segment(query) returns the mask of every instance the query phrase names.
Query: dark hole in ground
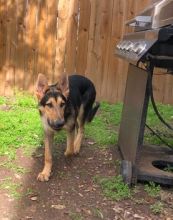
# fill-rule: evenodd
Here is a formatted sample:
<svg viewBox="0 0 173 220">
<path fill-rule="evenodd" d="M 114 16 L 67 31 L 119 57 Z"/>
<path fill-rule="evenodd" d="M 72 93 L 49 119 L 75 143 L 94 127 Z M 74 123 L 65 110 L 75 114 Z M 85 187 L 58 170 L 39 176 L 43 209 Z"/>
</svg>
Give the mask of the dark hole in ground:
<svg viewBox="0 0 173 220">
<path fill-rule="evenodd" d="M 152 164 L 153 166 L 159 169 L 164 171 L 173 172 L 173 162 L 164 161 L 160 160 L 156 160 L 158 161 L 153 161 Z"/>
</svg>

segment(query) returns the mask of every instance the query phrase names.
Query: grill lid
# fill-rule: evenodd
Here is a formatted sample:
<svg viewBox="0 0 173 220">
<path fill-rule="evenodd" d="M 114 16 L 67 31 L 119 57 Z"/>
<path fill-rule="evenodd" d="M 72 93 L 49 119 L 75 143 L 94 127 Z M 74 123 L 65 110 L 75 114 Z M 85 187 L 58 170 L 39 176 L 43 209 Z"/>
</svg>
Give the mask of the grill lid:
<svg viewBox="0 0 173 220">
<path fill-rule="evenodd" d="M 140 31 L 144 30 L 161 28 L 165 26 L 169 25 L 173 23 L 173 0 L 160 0 L 162 1 L 158 1 L 153 4 L 140 13 L 141 14 L 135 17 L 135 18 L 130 20 L 126 22 L 126 26 L 127 25 L 134 27 L 135 27 L 135 31 Z"/>
<path fill-rule="evenodd" d="M 149 54 L 150 55 L 154 55 L 154 59 L 158 67 L 162 63 L 164 64 L 160 66 L 173 66 L 173 59 L 170 59 L 171 55 L 173 57 L 173 50 L 171 50 L 171 53 L 169 52 L 173 45 L 173 0 L 162 0 L 156 2 L 149 7 L 145 9 L 142 13 L 126 23 L 128 25 L 135 27 L 134 32 L 124 35 L 122 40 L 116 47 L 116 55 L 136 65 L 137 65 L 139 61 L 145 62 Z M 164 62 L 160 62 L 160 58 L 164 58 Z"/>
</svg>

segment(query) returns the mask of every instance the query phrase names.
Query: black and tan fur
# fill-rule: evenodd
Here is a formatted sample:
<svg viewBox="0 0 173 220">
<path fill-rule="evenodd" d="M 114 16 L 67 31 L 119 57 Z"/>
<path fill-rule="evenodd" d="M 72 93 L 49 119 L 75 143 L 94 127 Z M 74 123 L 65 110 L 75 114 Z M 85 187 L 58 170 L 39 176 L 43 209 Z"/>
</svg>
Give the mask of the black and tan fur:
<svg viewBox="0 0 173 220">
<path fill-rule="evenodd" d="M 45 137 L 45 161 L 43 170 L 38 174 L 38 180 L 43 181 L 48 181 L 50 176 L 52 165 L 52 150 L 54 133 L 64 128 L 67 132 L 67 147 L 65 152 L 65 156 L 68 156 L 79 153 L 84 132 L 84 126 L 86 122 L 90 122 L 93 118 L 99 107 L 98 103 L 93 107 L 95 101 L 96 93 L 95 88 L 93 84 L 90 80 L 85 77 L 78 75 L 73 75 L 68 77 L 65 75 L 63 75 L 59 78 L 57 83 L 49 86 L 46 78 L 43 74 L 39 74 L 36 85 L 36 94 L 38 99 L 39 105 L 39 110 L 43 125 L 44 129 Z"/>
</svg>

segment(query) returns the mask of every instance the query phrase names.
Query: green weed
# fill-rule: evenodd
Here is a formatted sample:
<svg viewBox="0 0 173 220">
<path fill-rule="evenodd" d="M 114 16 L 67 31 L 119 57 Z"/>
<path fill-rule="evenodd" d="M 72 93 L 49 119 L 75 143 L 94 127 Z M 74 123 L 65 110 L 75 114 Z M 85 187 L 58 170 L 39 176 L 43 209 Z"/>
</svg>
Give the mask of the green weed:
<svg viewBox="0 0 173 220">
<path fill-rule="evenodd" d="M 153 182 L 149 182 L 149 184 L 145 185 L 144 189 L 148 194 L 149 196 L 154 197 L 159 197 L 160 195 L 160 191 L 161 189 L 159 185 L 157 185 Z"/>
<path fill-rule="evenodd" d="M 27 188 L 24 193 L 25 196 L 31 196 L 39 194 L 35 191 L 35 190 L 31 188 Z"/>
<path fill-rule="evenodd" d="M 172 166 L 168 164 L 163 170 L 169 172 L 173 172 L 173 166 Z"/>
<path fill-rule="evenodd" d="M 145 204 L 145 200 L 143 199 L 133 199 L 134 202 L 139 205 Z"/>
<path fill-rule="evenodd" d="M 98 218 L 100 219 L 104 219 L 104 217 L 100 209 L 96 208 L 93 208 L 92 211 L 93 211 L 93 215 Z"/>
<path fill-rule="evenodd" d="M 83 220 L 84 218 L 80 215 L 82 214 L 71 212 L 69 215 L 69 216 L 71 219 L 72 220 Z"/>
<path fill-rule="evenodd" d="M 94 180 L 96 183 L 100 184 L 102 189 L 105 196 L 113 200 L 119 201 L 125 199 L 130 198 L 131 196 L 131 191 L 128 186 L 124 183 L 122 178 L 119 174 L 119 176 L 111 177 L 112 178 L 107 178 L 95 177 Z"/>
<path fill-rule="evenodd" d="M 157 215 L 162 213 L 164 207 L 162 202 L 158 201 L 160 202 L 157 202 L 150 206 L 151 211 L 156 215 Z"/>
</svg>

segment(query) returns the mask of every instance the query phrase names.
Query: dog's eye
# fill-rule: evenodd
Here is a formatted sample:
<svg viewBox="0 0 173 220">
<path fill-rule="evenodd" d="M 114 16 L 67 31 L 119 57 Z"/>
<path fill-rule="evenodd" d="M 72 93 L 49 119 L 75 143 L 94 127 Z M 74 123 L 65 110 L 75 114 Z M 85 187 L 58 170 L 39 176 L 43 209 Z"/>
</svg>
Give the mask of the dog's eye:
<svg viewBox="0 0 173 220">
<path fill-rule="evenodd" d="M 50 108 L 52 108 L 53 107 L 52 103 L 46 103 L 46 105 Z"/>
<path fill-rule="evenodd" d="M 61 108 L 65 106 L 65 103 L 63 101 L 60 105 Z"/>
</svg>

